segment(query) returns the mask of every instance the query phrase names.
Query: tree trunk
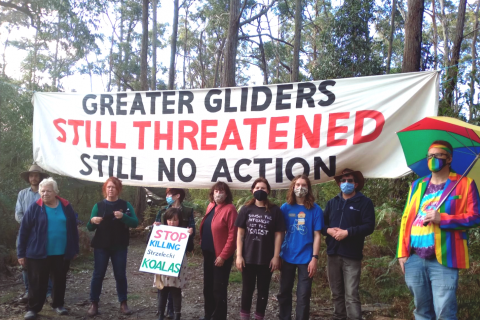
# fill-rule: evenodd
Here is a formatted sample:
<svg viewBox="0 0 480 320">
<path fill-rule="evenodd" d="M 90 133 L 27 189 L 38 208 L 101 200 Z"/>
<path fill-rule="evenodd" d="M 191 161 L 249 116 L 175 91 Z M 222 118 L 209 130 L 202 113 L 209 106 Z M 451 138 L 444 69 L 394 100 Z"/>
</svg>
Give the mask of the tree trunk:
<svg viewBox="0 0 480 320">
<path fill-rule="evenodd" d="M 156 56 L 157 46 L 157 0 L 152 0 L 152 13 L 153 17 L 152 42 L 152 65 L 151 82 L 151 86 L 152 90 L 156 90 L 156 78 L 157 68 L 156 70 L 157 62 Z"/>
<path fill-rule="evenodd" d="M 186 63 L 187 53 L 188 33 L 188 18 L 189 8 L 190 4 L 186 4 L 185 7 L 185 18 L 184 25 L 185 35 L 183 53 L 184 51 L 183 64 L 183 89 L 186 89 Z"/>
<path fill-rule="evenodd" d="M 415 72 L 420 70 L 421 53 L 422 31 L 422 25 L 424 9 L 424 0 L 408 0 L 408 7 L 407 20 L 405 23 L 405 37 L 404 52 L 402 68 L 402 72 Z"/>
<path fill-rule="evenodd" d="M 444 0 L 440 0 L 439 2 L 441 7 L 441 12 L 440 17 L 442 28 L 443 37 L 444 43 L 444 67 L 448 67 L 449 63 L 450 55 L 449 44 L 449 40 L 447 26 L 447 19 L 445 15 L 445 7 Z"/>
<path fill-rule="evenodd" d="M 58 50 L 60 38 L 60 15 L 58 15 L 57 27 L 56 44 L 54 59 L 53 69 L 52 78 L 52 88 L 53 88 L 57 89 L 56 92 L 57 90 L 58 92 L 57 86 L 57 82 L 58 74 L 59 74 L 57 69 L 58 65 Z"/>
<path fill-rule="evenodd" d="M 268 66 L 266 60 L 265 52 L 263 42 L 262 37 L 260 34 L 261 29 L 260 28 L 258 29 L 259 35 L 259 48 L 261 55 L 261 63 L 263 74 L 263 79 L 264 77 L 263 83 L 264 85 L 268 85 L 268 76 L 269 78 L 268 71 Z"/>
<path fill-rule="evenodd" d="M 451 58 L 447 72 L 447 81 L 445 89 L 445 95 L 444 97 L 446 105 L 453 107 L 453 102 L 454 97 L 453 93 L 455 89 L 457 83 L 458 71 L 458 64 L 460 56 L 461 45 L 463 38 L 463 30 L 465 21 L 466 9 L 466 0 L 460 0 L 458 9 L 457 20 L 454 39 L 452 48 L 451 53 Z M 456 112 L 459 110 L 453 110 Z"/>
<path fill-rule="evenodd" d="M 119 57 L 118 61 L 120 66 L 122 63 L 122 50 L 124 27 L 123 29 L 124 19 L 124 12 L 123 8 L 124 4 L 124 0 L 120 0 L 120 29 L 119 50 L 119 54 L 118 52 Z M 122 91 L 122 86 L 124 89 L 124 86 L 120 78 L 121 72 L 117 72 L 117 89 L 118 91 Z M 127 58 L 127 56 L 125 53 L 125 58 Z"/>
<path fill-rule="evenodd" d="M 438 63 L 438 33 L 436 21 L 436 7 L 435 0 L 432 0 L 432 27 L 433 35 L 434 55 L 434 69 L 437 69 Z"/>
<path fill-rule="evenodd" d="M 222 87 L 234 87 L 236 84 L 236 59 L 238 39 L 239 22 L 240 18 L 239 16 L 240 10 L 240 0 L 230 0 L 229 17 L 229 25 L 228 30 L 225 50 L 224 57 L 224 62 L 223 71 L 224 73 L 222 81 Z"/>
<path fill-rule="evenodd" d="M 224 38 L 222 38 L 220 47 L 218 48 L 217 49 L 217 53 L 215 67 L 214 83 L 214 87 L 217 87 L 219 83 L 219 72 L 221 61 L 222 54 L 223 52 L 226 39 Z"/>
<path fill-rule="evenodd" d="M 476 44 L 477 40 L 478 32 L 479 21 L 478 16 L 480 4 L 480 0 L 478 0 L 476 5 L 475 16 L 474 31 L 471 46 L 472 64 L 472 68 L 470 78 L 470 84 L 469 107 L 469 121 L 476 119 L 476 115 L 474 111 L 474 105 L 475 87 L 476 79 L 477 65 L 476 61 L 477 57 Z"/>
<path fill-rule="evenodd" d="M 396 0 L 392 0 L 391 22 L 390 25 L 391 25 L 389 41 L 388 53 L 386 69 L 386 73 L 389 74 L 390 72 L 391 60 L 393 43 L 393 39 L 395 27 L 395 22 L 396 4 Z"/>
<path fill-rule="evenodd" d="M 141 67 L 140 74 L 141 90 L 146 91 L 148 90 L 147 64 L 148 44 L 148 10 L 149 0 L 143 0 L 142 11 L 142 30 L 141 53 Z"/>
<path fill-rule="evenodd" d="M 299 59 L 301 39 L 302 19 L 303 8 L 302 4 L 302 0 L 295 0 L 296 7 L 295 10 L 295 24 L 294 47 L 291 80 L 293 82 L 299 82 L 299 63 L 300 59 Z"/>
<path fill-rule="evenodd" d="M 109 78 L 107 88 L 107 92 L 110 92 L 112 87 L 112 80 L 113 62 L 114 64 L 113 57 L 113 49 L 114 43 L 115 29 L 112 30 L 111 42 L 111 46 L 109 54 Z"/>
<path fill-rule="evenodd" d="M 178 22 L 179 0 L 174 0 L 174 9 L 173 24 L 171 42 L 171 50 L 170 65 L 169 72 L 168 87 L 169 91 L 174 89 L 175 74 L 175 66 L 176 50 L 177 42 Z"/>
</svg>

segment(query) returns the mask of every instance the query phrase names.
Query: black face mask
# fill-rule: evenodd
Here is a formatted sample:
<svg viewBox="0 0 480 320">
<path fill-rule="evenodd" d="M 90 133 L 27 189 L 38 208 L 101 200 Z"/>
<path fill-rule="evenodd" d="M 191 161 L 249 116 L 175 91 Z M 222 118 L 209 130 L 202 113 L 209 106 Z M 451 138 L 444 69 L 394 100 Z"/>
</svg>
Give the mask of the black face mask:
<svg viewBox="0 0 480 320">
<path fill-rule="evenodd" d="M 264 190 L 258 190 L 253 193 L 254 198 L 259 201 L 263 201 L 267 199 L 268 195 Z"/>
</svg>

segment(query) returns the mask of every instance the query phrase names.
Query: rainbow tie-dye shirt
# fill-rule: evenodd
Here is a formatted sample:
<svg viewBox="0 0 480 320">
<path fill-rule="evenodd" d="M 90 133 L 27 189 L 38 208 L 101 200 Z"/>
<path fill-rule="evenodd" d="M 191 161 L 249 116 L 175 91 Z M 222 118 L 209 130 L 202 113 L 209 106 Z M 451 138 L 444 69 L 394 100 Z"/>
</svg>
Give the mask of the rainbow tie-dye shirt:
<svg viewBox="0 0 480 320">
<path fill-rule="evenodd" d="M 432 223 L 430 223 L 426 226 L 423 225 L 427 210 L 435 210 L 437 206 L 445 186 L 445 183 L 437 185 L 430 183 L 429 184 L 421 201 L 418 213 L 413 223 L 411 231 L 411 246 L 416 255 L 424 259 L 430 259 L 435 258 L 435 242 L 434 227 Z"/>
</svg>

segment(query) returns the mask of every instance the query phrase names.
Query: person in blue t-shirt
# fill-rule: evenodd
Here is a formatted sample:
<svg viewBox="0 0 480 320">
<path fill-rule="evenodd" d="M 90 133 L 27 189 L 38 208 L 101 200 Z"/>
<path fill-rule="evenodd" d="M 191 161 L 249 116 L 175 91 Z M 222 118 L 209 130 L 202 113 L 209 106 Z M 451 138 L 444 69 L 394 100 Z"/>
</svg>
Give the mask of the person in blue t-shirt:
<svg viewBox="0 0 480 320">
<path fill-rule="evenodd" d="M 310 301 L 312 281 L 317 269 L 318 258 L 318 254 L 320 247 L 321 235 L 321 231 L 323 224 L 323 210 L 315 203 L 310 180 L 306 175 L 300 175 L 295 177 L 292 181 L 287 194 L 287 202 L 280 207 L 285 220 L 286 233 L 281 252 L 282 263 L 280 285 L 280 291 L 277 297 L 279 304 L 279 320 L 292 320 L 292 291 L 294 283 L 296 271 L 298 269 L 296 320 L 305 320 L 309 318 Z"/>
</svg>

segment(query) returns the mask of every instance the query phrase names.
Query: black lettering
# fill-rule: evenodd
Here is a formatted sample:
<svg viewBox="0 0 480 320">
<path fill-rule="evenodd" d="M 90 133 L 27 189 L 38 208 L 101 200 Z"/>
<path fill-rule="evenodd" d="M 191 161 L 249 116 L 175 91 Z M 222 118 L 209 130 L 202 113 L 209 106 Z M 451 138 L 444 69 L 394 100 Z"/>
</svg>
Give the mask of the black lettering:
<svg viewBox="0 0 480 320">
<path fill-rule="evenodd" d="M 150 114 L 154 115 L 156 110 L 156 98 L 161 96 L 161 93 L 159 92 L 147 92 L 145 96 L 151 98 L 151 102 L 150 107 L 151 105 Z"/>
<path fill-rule="evenodd" d="M 189 182 L 193 181 L 196 175 L 196 166 L 193 160 L 189 158 L 184 158 L 179 162 L 177 170 L 178 171 L 178 175 L 181 181 L 185 182 Z M 186 163 L 190 164 L 191 168 L 191 173 L 189 177 L 185 176 L 183 173 L 183 168 Z"/>
<path fill-rule="evenodd" d="M 90 115 L 95 114 L 97 110 L 97 103 L 93 102 L 91 104 L 92 109 L 89 109 L 88 105 L 87 107 L 87 101 L 90 99 L 96 99 L 96 95 L 91 94 L 87 94 L 83 99 L 83 103 L 82 101 L 84 112 Z"/>
<path fill-rule="evenodd" d="M 123 161 L 123 157 L 119 156 L 117 160 L 117 176 L 115 176 L 119 179 L 128 179 L 128 174 L 124 174 L 122 173 Z"/>
<path fill-rule="evenodd" d="M 115 115 L 111 106 L 113 105 L 114 101 L 112 95 L 106 94 L 102 94 L 100 97 L 100 107 L 101 115 L 105 115 L 105 108 L 107 108 L 109 112 L 110 115 Z"/>
<path fill-rule="evenodd" d="M 143 175 L 137 175 L 136 172 L 136 157 L 131 157 L 131 180 L 143 180 Z"/>
<path fill-rule="evenodd" d="M 271 102 L 272 98 L 272 93 L 270 89 L 267 87 L 262 86 L 258 87 L 253 87 L 252 100 L 251 107 L 251 111 L 262 111 L 268 108 Z M 258 105 L 258 94 L 260 93 L 264 93 L 266 97 L 265 101 L 262 105 Z"/>
<path fill-rule="evenodd" d="M 325 107 L 330 105 L 334 103 L 336 97 L 335 97 L 334 93 L 326 89 L 327 86 L 335 86 L 336 82 L 332 80 L 325 80 L 327 81 L 323 81 L 319 84 L 319 88 L 320 92 L 326 95 L 328 99 L 327 100 L 327 101 L 320 100 L 318 103 L 320 106 Z"/>
<path fill-rule="evenodd" d="M 278 183 L 282 183 L 283 181 L 283 158 L 276 158 L 276 182 Z"/>
<path fill-rule="evenodd" d="M 205 98 L 205 104 L 206 110 L 212 113 L 214 113 L 220 111 L 222 106 L 222 100 L 220 99 L 213 99 L 213 102 L 215 106 L 212 106 L 211 101 L 210 102 L 212 95 L 219 95 L 223 92 L 221 90 L 217 89 L 211 89 L 213 90 L 209 90 Z"/>
<path fill-rule="evenodd" d="M 217 182 L 218 178 L 224 177 L 226 178 L 228 182 L 232 182 L 231 176 L 229 172 L 228 166 L 226 161 L 227 160 L 223 158 L 219 160 L 219 161 L 212 177 L 211 183 L 212 182 Z"/>
<path fill-rule="evenodd" d="M 305 82 L 301 83 L 298 83 L 297 92 L 296 108 L 302 108 L 303 102 L 303 100 L 306 100 L 309 108 L 314 108 L 315 104 L 313 98 L 314 93 L 315 95 L 316 89 L 316 88 L 314 84 L 309 82 Z M 308 93 L 304 93 L 305 89 L 309 89 L 310 90 Z"/>
<path fill-rule="evenodd" d="M 163 181 L 163 176 L 164 172 L 166 176 L 168 180 L 169 181 L 175 181 L 175 160 L 174 158 L 170 158 L 170 169 L 168 169 L 165 162 L 163 158 L 159 158 L 158 165 L 158 181 Z"/>
<path fill-rule="evenodd" d="M 82 154 L 80 157 L 82 162 L 85 166 L 87 169 L 86 171 L 82 169 L 82 170 L 78 171 L 83 175 L 90 175 L 92 173 L 92 169 L 90 165 L 84 160 L 86 159 L 90 159 L 90 156 L 87 154 Z"/>
<path fill-rule="evenodd" d="M 303 175 L 304 173 L 307 177 L 309 175 L 310 169 L 309 165 L 305 159 L 297 157 L 290 159 L 287 163 L 285 171 L 287 177 L 290 181 L 294 179 L 293 170 L 292 172 L 293 167 L 295 164 L 300 163 L 303 167 L 304 168 Z"/>
<path fill-rule="evenodd" d="M 236 112 L 237 110 L 237 108 L 235 107 L 230 107 L 231 97 L 231 89 L 225 89 L 225 112 Z"/>
<path fill-rule="evenodd" d="M 291 99 L 291 94 L 284 94 L 283 90 L 292 90 L 293 88 L 293 84 L 289 84 L 285 85 L 278 85 L 277 87 L 276 106 L 276 110 L 283 110 L 292 108 L 290 103 L 283 103 L 282 100 L 287 99 Z"/>
<path fill-rule="evenodd" d="M 269 164 L 273 162 L 272 158 L 261 158 L 257 159 L 254 159 L 254 164 L 259 164 L 259 177 L 266 177 L 266 164 Z"/>
<path fill-rule="evenodd" d="M 169 105 L 173 105 L 175 104 L 175 100 L 168 100 L 169 97 L 175 96 L 175 92 L 173 91 L 165 91 L 163 94 L 163 114 L 174 114 L 175 111 L 173 109 L 169 109 L 168 107 Z"/>
<path fill-rule="evenodd" d="M 136 114 L 135 113 L 136 111 L 140 111 L 142 115 L 144 115 L 146 114 L 143 103 L 142 98 L 140 93 L 136 93 L 135 96 L 132 106 L 131 110 L 130 111 L 130 115 Z"/>
<path fill-rule="evenodd" d="M 94 155 L 93 158 L 95 160 L 97 160 L 98 166 L 99 177 L 103 177 L 103 162 L 104 160 L 108 160 L 108 156 L 104 155 L 102 156 L 98 155 Z"/>
<path fill-rule="evenodd" d="M 248 93 L 248 88 L 242 88 L 241 91 L 241 100 L 240 111 L 245 112 L 243 111 L 247 111 Z"/>
<path fill-rule="evenodd" d="M 240 167 L 243 165 L 250 165 L 252 161 L 249 159 L 241 159 L 237 161 L 234 167 L 234 174 L 237 180 L 241 182 L 247 182 L 251 180 L 252 179 L 251 175 L 243 176 L 240 173 Z"/>
<path fill-rule="evenodd" d="M 329 163 L 330 167 L 329 169 L 323 161 L 321 157 L 314 157 L 314 180 L 318 180 L 321 178 L 320 169 L 321 168 L 327 175 L 327 176 L 331 177 L 335 176 L 336 168 L 336 156 L 330 156 L 329 159 Z"/>
<path fill-rule="evenodd" d="M 183 114 L 183 107 L 184 105 L 187 109 L 188 114 L 189 113 L 193 113 L 193 109 L 191 103 L 192 103 L 194 99 L 194 95 L 192 92 L 188 91 L 179 91 L 179 99 L 178 112 L 179 114 Z"/>
<path fill-rule="evenodd" d="M 114 175 L 113 176 L 114 168 L 115 160 L 114 156 L 109 156 L 109 177 L 113 177 Z"/>
<path fill-rule="evenodd" d="M 127 106 L 127 102 L 122 101 L 122 99 L 127 97 L 127 93 L 118 93 L 117 96 L 116 111 L 116 115 L 127 115 L 127 111 L 120 108 L 123 106 Z"/>
</svg>

